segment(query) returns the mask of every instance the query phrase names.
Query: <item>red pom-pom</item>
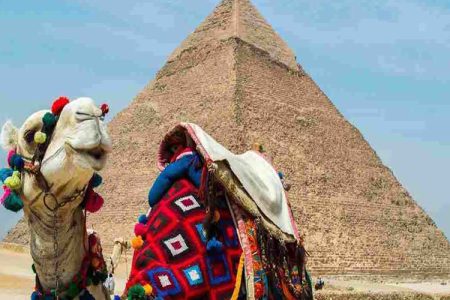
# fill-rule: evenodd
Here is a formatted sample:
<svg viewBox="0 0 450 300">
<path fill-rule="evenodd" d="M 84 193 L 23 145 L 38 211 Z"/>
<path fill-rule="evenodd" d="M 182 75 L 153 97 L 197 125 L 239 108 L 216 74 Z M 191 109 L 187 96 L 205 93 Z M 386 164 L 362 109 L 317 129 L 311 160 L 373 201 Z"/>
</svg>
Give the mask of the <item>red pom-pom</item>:
<svg viewBox="0 0 450 300">
<path fill-rule="evenodd" d="M 105 115 L 109 112 L 109 108 L 108 104 L 102 104 L 100 107 L 100 108 L 102 111 L 103 115 Z"/>
<path fill-rule="evenodd" d="M 70 101 L 67 97 L 59 97 L 59 98 L 55 100 L 52 106 L 51 110 L 53 114 L 57 116 L 60 115 L 63 109 Z"/>
<path fill-rule="evenodd" d="M 91 189 L 87 190 L 85 206 L 86 211 L 90 212 L 91 213 L 95 213 L 101 209 L 104 203 L 104 199 L 98 194 L 96 193 Z"/>
<path fill-rule="evenodd" d="M 146 232 L 146 228 L 144 224 L 138 223 L 137 223 L 134 228 L 134 232 L 136 236 L 144 236 Z"/>
</svg>

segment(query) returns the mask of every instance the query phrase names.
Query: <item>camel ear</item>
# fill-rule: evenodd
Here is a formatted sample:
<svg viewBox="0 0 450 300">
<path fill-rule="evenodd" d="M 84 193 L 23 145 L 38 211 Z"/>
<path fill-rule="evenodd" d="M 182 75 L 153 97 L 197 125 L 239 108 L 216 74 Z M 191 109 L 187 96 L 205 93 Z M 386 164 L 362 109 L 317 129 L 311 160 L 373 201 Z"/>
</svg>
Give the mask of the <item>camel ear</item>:
<svg viewBox="0 0 450 300">
<path fill-rule="evenodd" d="M 0 143 L 3 148 L 7 150 L 14 149 L 17 147 L 18 143 L 18 128 L 15 127 L 11 121 L 7 121 L 3 126 L 1 131 L 0 138 Z"/>
</svg>

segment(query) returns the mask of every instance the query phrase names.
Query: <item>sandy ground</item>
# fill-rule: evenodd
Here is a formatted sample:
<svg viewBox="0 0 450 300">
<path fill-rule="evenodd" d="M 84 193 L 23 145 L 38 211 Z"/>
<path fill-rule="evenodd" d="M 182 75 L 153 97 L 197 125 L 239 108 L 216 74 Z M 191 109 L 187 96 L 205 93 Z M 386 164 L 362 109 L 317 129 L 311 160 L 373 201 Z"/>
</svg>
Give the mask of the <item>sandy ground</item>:
<svg viewBox="0 0 450 300">
<path fill-rule="evenodd" d="M 29 253 L 19 253 L 9 250 L 0 248 L 0 299 L 17 300 L 29 299 L 34 286 L 34 277 L 31 268 L 32 262 Z M 324 291 L 361 292 L 387 293 L 392 292 L 419 292 L 434 295 L 450 295 L 450 281 L 444 281 L 440 280 L 425 282 L 414 282 L 410 281 L 398 282 L 376 282 L 366 281 L 325 278 L 326 285 Z M 116 293 L 119 294 L 123 291 L 128 271 L 130 266 L 130 260 L 128 259 L 126 264 L 124 260 L 117 270 L 115 275 L 116 285 Z"/>
<path fill-rule="evenodd" d="M 450 295 L 450 280 L 420 281 L 421 282 L 415 281 L 379 282 L 356 280 L 349 280 L 325 278 L 326 286 L 328 290 L 374 293 L 405 292 L 413 292 L 443 296 Z"/>
<path fill-rule="evenodd" d="M 34 275 L 31 268 L 32 262 L 30 255 L 27 253 L 18 253 L 10 250 L 0 249 L 0 299 L 19 300 L 30 299 L 30 296 L 34 288 Z M 123 262 L 116 271 L 115 277 L 116 287 L 116 293 L 119 294 L 124 290 L 126 279 L 126 271 L 127 273 L 125 262 Z M 128 268 L 130 263 L 128 259 Z"/>
</svg>

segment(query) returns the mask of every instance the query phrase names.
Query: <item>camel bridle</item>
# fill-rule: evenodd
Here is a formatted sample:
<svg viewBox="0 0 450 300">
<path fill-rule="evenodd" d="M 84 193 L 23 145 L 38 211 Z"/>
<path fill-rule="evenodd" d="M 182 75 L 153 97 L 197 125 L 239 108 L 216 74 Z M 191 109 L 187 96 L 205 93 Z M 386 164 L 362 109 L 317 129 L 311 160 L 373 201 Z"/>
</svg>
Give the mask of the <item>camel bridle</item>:
<svg viewBox="0 0 450 300">
<path fill-rule="evenodd" d="M 44 175 L 41 171 L 45 154 L 52 140 L 55 125 L 53 128 L 47 129 L 46 133 L 48 137 L 44 144 L 38 144 L 37 148 L 32 158 L 23 158 L 28 163 L 23 170 L 35 178 L 37 184 L 43 195 L 43 202 L 45 207 L 52 213 L 53 221 L 53 244 L 55 264 L 55 292 L 54 296 L 58 300 L 60 299 L 59 292 L 60 283 L 59 266 L 58 260 L 59 256 L 58 229 L 57 225 L 58 217 L 58 210 L 70 203 L 75 201 L 81 197 L 84 197 L 87 189 L 88 184 L 80 190 L 76 190 L 71 196 L 62 198 L 62 201 L 58 201 L 58 198 L 52 190 L 53 184 L 50 184 Z M 53 155 L 48 158 L 44 162 L 48 161 L 65 148 L 63 144 Z M 36 284 L 38 288 L 42 290 L 42 286 L 36 273 Z M 52 199 L 55 204 L 52 208 L 47 201 Z M 86 223 L 86 217 L 84 214 L 84 223 Z M 31 205 L 29 210 L 32 210 Z"/>
</svg>

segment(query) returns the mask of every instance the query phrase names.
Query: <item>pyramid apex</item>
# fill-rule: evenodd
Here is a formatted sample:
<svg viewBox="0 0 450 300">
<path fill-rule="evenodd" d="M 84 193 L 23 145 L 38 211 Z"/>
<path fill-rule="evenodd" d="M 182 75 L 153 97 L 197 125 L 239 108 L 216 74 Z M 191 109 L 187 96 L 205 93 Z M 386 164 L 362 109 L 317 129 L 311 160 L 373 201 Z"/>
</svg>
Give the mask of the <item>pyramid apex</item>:
<svg viewBox="0 0 450 300">
<path fill-rule="evenodd" d="M 291 69 L 295 70 L 299 70 L 294 52 L 289 47 L 281 38 L 259 12 L 250 0 L 223 0 L 214 10 L 176 50 L 172 54 L 169 58 L 169 61 L 173 61 L 184 51 L 193 48 L 200 47 L 233 38 L 239 39 L 268 53 L 272 59 L 285 65 Z"/>
</svg>

